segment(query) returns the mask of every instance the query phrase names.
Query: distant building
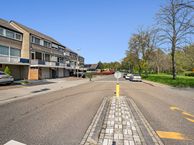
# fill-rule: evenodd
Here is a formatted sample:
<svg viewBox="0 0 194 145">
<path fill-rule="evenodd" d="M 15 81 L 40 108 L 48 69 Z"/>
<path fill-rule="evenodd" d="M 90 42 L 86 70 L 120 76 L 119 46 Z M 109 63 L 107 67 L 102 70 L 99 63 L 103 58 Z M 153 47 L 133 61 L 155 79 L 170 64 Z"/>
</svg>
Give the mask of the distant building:
<svg viewBox="0 0 194 145">
<path fill-rule="evenodd" d="M 84 66 L 87 70 L 88 71 L 96 71 L 98 68 L 98 64 L 85 64 Z"/>
<path fill-rule="evenodd" d="M 53 38 L 14 21 L 10 21 L 10 22 L 0 19 L 0 70 L 3 70 L 5 66 L 9 66 L 15 79 L 27 79 L 34 80 L 52 78 L 58 78 L 68 76 L 77 69 L 78 71 L 84 64 L 84 58 L 80 56 L 76 53 L 70 49 L 66 47 Z"/>
</svg>

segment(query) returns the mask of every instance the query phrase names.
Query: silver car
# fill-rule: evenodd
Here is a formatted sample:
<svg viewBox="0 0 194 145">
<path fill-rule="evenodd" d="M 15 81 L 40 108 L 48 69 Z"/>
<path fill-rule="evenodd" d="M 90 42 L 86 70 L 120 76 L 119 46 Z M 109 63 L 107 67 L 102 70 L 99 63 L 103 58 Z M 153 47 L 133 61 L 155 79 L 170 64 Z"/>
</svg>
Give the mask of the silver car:
<svg viewBox="0 0 194 145">
<path fill-rule="evenodd" d="M 134 74 L 130 76 L 129 80 L 132 81 L 142 82 L 142 79 L 140 75 L 138 74 Z"/>
<path fill-rule="evenodd" d="M 131 73 L 127 73 L 127 75 L 125 77 L 126 80 L 129 80 L 132 74 Z"/>
<path fill-rule="evenodd" d="M 0 71 L 0 84 L 9 84 L 13 83 L 14 79 L 13 77 L 6 74 L 4 72 Z"/>
</svg>

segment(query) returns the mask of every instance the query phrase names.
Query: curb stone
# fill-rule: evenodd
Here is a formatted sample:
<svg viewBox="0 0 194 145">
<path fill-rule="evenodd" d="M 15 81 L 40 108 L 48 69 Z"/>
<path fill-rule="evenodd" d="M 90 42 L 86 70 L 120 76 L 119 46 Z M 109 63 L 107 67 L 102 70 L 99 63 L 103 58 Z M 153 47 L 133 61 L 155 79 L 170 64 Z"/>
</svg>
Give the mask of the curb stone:
<svg viewBox="0 0 194 145">
<path fill-rule="evenodd" d="M 83 138 L 80 143 L 80 145 L 98 145 L 97 142 L 98 141 L 96 141 L 93 139 L 92 139 L 94 135 L 95 132 L 94 132 L 96 128 L 99 121 L 100 117 L 103 112 L 104 109 L 105 111 L 105 107 L 107 103 L 108 98 L 106 97 L 105 97 L 102 102 L 97 112 L 92 121 L 92 122 L 86 132 Z"/>
<path fill-rule="evenodd" d="M 130 98 L 128 98 L 128 100 L 129 102 L 127 103 L 130 103 L 138 115 L 141 120 L 141 121 L 146 128 L 149 134 L 153 141 L 156 145 L 164 145 L 164 144 L 156 133 L 150 125 L 146 119 L 137 106 L 134 101 Z"/>
</svg>

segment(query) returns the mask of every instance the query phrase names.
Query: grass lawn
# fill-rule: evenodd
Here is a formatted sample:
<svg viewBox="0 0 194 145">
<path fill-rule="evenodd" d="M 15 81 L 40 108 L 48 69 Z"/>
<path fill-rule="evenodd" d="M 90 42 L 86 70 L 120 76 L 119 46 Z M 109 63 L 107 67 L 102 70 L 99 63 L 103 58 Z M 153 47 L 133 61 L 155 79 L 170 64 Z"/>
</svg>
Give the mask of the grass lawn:
<svg viewBox="0 0 194 145">
<path fill-rule="evenodd" d="M 143 75 L 143 77 L 142 75 L 143 79 L 151 81 L 160 83 L 165 84 L 176 87 L 190 87 L 194 88 L 194 77 L 181 76 L 177 76 L 176 80 L 173 80 L 171 75 L 163 74 L 149 74 L 147 78 Z"/>
</svg>

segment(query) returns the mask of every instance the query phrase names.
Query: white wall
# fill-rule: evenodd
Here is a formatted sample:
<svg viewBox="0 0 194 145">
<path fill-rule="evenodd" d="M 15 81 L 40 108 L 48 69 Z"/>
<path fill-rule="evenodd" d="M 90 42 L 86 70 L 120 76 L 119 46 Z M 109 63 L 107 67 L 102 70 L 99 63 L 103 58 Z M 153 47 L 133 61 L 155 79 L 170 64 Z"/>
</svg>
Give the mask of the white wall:
<svg viewBox="0 0 194 145">
<path fill-rule="evenodd" d="M 50 78 L 50 73 L 49 68 L 41 68 L 42 75 L 42 79 L 46 79 Z"/>
<path fill-rule="evenodd" d="M 64 72 L 62 68 L 59 68 L 58 71 L 58 77 L 64 77 Z"/>
<path fill-rule="evenodd" d="M 65 77 L 69 77 L 70 75 L 70 71 L 66 69 L 64 71 L 64 75 Z"/>
</svg>

